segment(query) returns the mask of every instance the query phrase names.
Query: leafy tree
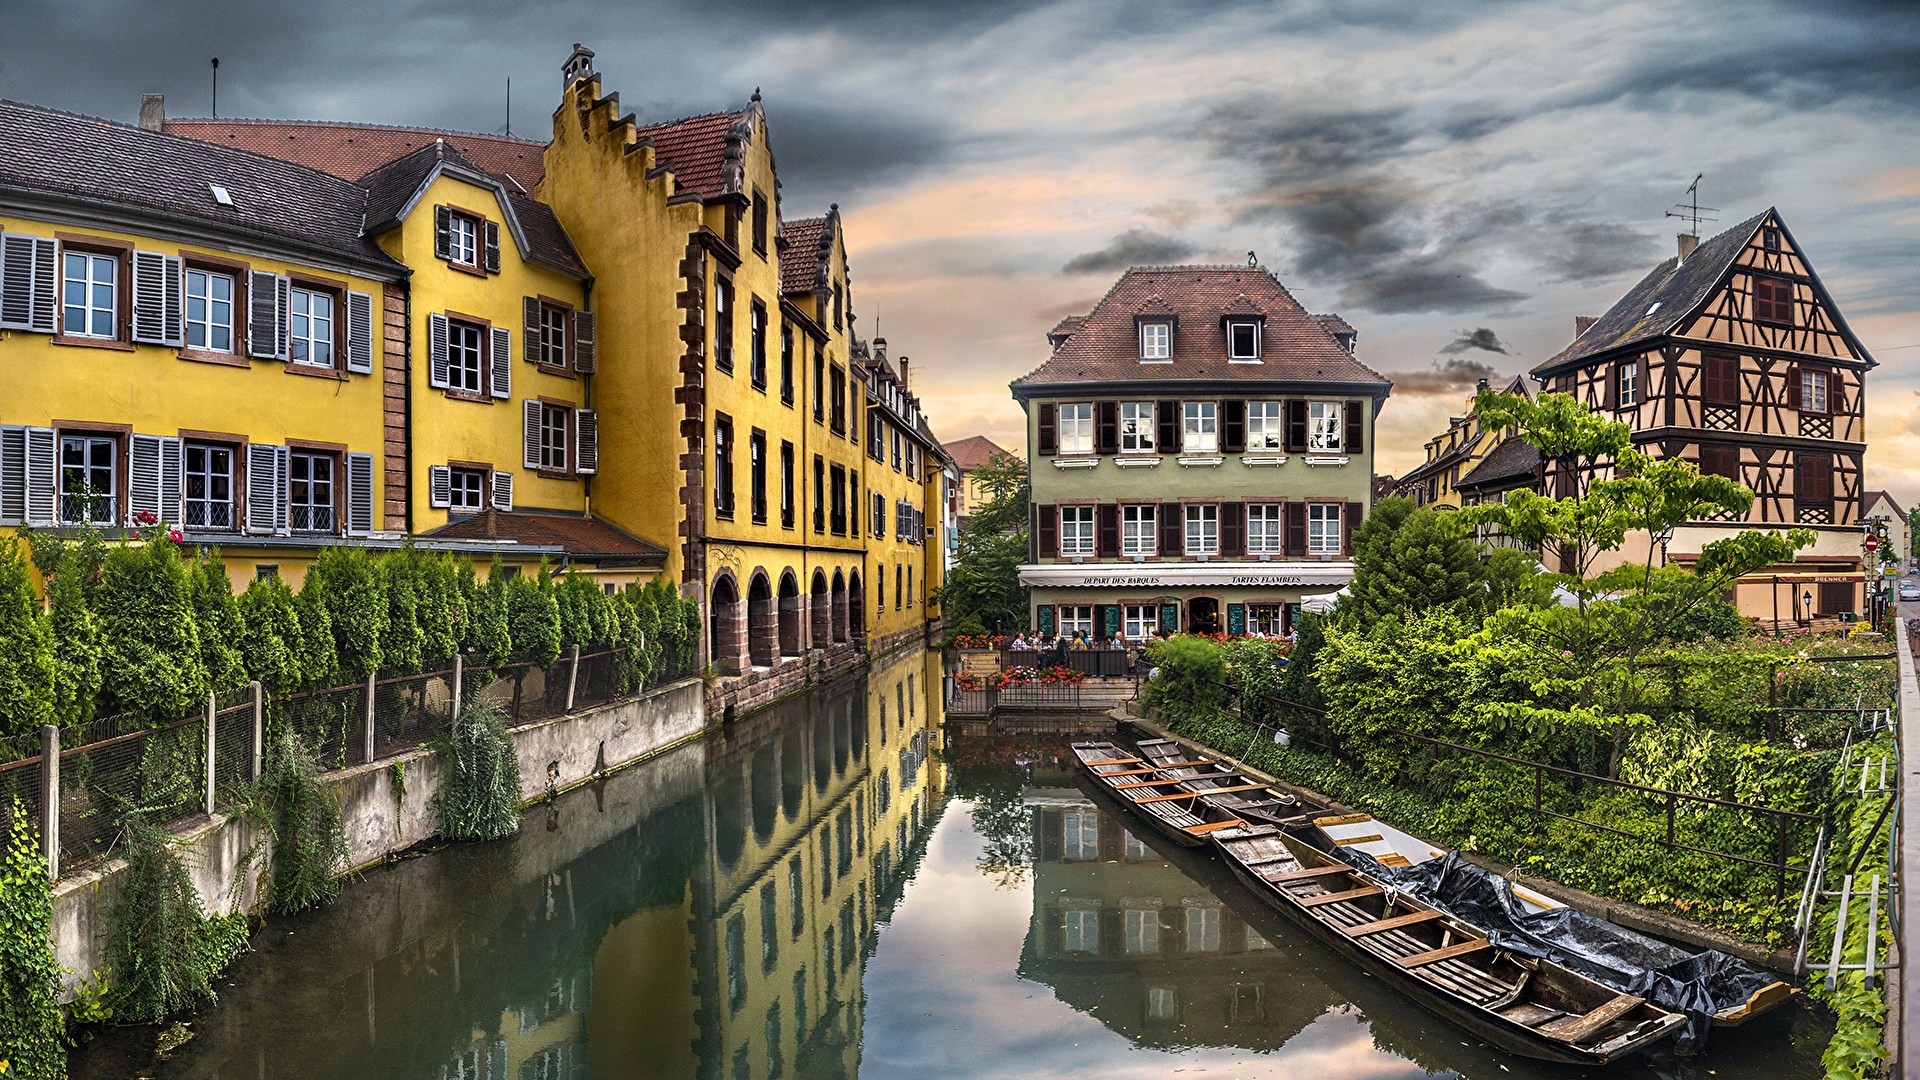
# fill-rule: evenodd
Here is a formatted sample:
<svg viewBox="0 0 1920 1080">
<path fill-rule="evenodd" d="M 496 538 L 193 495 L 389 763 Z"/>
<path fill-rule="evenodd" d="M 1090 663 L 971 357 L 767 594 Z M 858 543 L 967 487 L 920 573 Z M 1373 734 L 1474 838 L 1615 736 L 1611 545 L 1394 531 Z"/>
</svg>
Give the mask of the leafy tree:
<svg viewBox="0 0 1920 1080">
<path fill-rule="evenodd" d="M 1223 701 L 1227 667 L 1223 650 L 1208 639 L 1190 635 L 1179 635 L 1156 643 L 1150 647 L 1149 657 L 1158 672 L 1148 685 L 1147 702 L 1164 710 L 1174 718 L 1211 711 Z"/>
<path fill-rule="evenodd" d="M 88 569 L 81 551 L 71 546 L 63 553 L 56 573 L 48 582 L 48 627 L 51 635 L 54 678 L 54 723 L 64 724 L 83 722 L 94 717 L 102 679 L 99 623 L 86 597 Z"/>
<path fill-rule="evenodd" d="M 322 586 L 321 599 L 328 616 L 338 670 L 360 676 L 381 670 L 384 663 L 382 648 L 388 633 L 390 610 L 383 586 L 383 575 L 366 549 L 359 547 L 330 547 L 323 550 L 307 573 L 301 594 L 317 585 Z"/>
<path fill-rule="evenodd" d="M 295 608 L 300 626 L 299 677 L 308 686 L 329 686 L 340 673 L 341 668 L 327 595 L 326 580 L 310 575 L 305 580 L 296 600 Z"/>
<path fill-rule="evenodd" d="M 1010 455 L 998 453 L 972 476 L 986 497 L 959 533 L 956 561 L 934 597 L 944 612 L 955 621 L 973 618 L 1006 631 L 1025 626 L 1027 617 L 1027 591 L 1018 581 L 1018 568 L 1028 560 L 1028 520 L 1031 491 L 1026 463 Z"/>
<path fill-rule="evenodd" d="M 1342 620 L 1355 619 L 1363 627 L 1385 618 L 1403 618 L 1435 607 L 1475 612 L 1484 606 L 1488 591 L 1476 548 L 1452 513 L 1442 515 L 1429 508 L 1413 507 L 1410 499 L 1386 499 L 1361 525 L 1355 544 L 1355 574 L 1347 595 L 1338 606 Z"/>
<path fill-rule="evenodd" d="M 470 562 L 463 566 L 461 574 L 462 592 L 465 598 L 466 614 L 462 644 L 478 666 L 497 667 L 511 659 L 513 648 L 507 616 L 506 583 L 500 569 L 499 558 L 494 556 L 493 570 L 485 581 L 478 581 Z"/>
<path fill-rule="evenodd" d="M 239 598 L 238 604 L 242 625 L 242 654 L 247 662 L 250 677 L 261 682 L 267 690 L 277 695 L 295 692 L 301 683 L 302 630 L 294 596 L 279 577 L 261 577 L 253 580 Z"/>
<path fill-rule="evenodd" d="M 386 553 L 377 562 L 378 578 L 386 606 L 386 622 L 379 639 L 379 667 L 395 673 L 411 673 L 421 669 L 424 654 L 420 612 L 421 567 L 418 554 L 410 549 Z"/>
<path fill-rule="evenodd" d="M 50 722 L 54 715 L 56 674 L 48 629 L 39 609 L 25 565 L 16 543 L 9 539 L 0 544 L 0 734 L 27 734 Z"/>
<path fill-rule="evenodd" d="M 241 619 L 232 586 L 218 548 L 202 548 L 194 558 L 190 579 L 190 595 L 200 642 L 202 662 L 206 669 L 210 687 L 216 691 L 229 689 L 247 682 L 243 658 L 238 647 L 243 638 Z"/>
<path fill-rule="evenodd" d="M 461 579 L 461 567 L 450 557 L 417 556 L 421 568 L 416 580 L 418 624 L 420 635 L 423 666 L 439 667 L 447 663 L 460 647 L 459 636 L 466 618 L 466 602 Z"/>
<path fill-rule="evenodd" d="M 117 548 L 108 553 L 98 599 L 105 709 L 109 712 L 143 712 L 156 722 L 180 718 L 203 707 L 209 688 L 187 572 L 175 544 L 157 535 L 143 544 Z"/>
<path fill-rule="evenodd" d="M 507 621 L 514 655 L 542 665 L 551 664 L 558 654 L 560 643 L 559 609 L 544 561 L 538 574 L 519 574 L 507 584 Z"/>
</svg>

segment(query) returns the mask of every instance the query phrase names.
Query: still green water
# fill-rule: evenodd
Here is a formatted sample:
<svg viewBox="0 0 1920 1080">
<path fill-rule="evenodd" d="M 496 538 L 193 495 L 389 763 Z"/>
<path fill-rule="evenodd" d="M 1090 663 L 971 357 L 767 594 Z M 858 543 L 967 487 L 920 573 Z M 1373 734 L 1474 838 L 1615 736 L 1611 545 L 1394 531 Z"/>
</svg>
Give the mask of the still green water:
<svg viewBox="0 0 1920 1080">
<path fill-rule="evenodd" d="M 1169 849 L 1088 799 L 1063 757 L 1066 737 L 981 734 L 941 724 L 938 655 L 918 654 L 732 724 L 728 730 L 530 810 L 517 837 L 495 843 L 453 846 L 364 875 L 324 912 L 267 922 L 220 986 L 220 1002 L 188 1020 L 192 1039 L 156 1061 L 156 1029 L 109 1029 L 74 1052 L 77 1080 L 149 1076 L 161 1080 L 536 1080 L 1079 1077 L 1533 1078 L 1590 1076 L 1739 1080 L 1816 1077 L 1828 1023 L 1801 1006 L 1718 1037 L 1704 1057 L 1570 1070 L 1503 1055 L 1394 995 L 1256 900 L 1202 850 Z"/>
</svg>

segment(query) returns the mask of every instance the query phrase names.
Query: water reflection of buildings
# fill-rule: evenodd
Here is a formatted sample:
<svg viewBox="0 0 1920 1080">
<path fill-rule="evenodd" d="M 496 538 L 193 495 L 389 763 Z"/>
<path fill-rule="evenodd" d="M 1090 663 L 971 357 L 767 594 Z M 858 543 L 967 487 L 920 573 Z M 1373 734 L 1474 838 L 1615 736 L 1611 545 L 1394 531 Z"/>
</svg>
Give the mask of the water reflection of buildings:
<svg viewBox="0 0 1920 1080">
<path fill-rule="evenodd" d="M 1020 975 L 1051 986 L 1059 1000 L 1088 1013 L 1138 1045 L 1158 1047 L 1232 1046 L 1255 1050 L 1276 1050 L 1337 1000 L 1317 979 L 1306 977 L 1292 949 L 1278 950 L 1208 889 L 1168 862 L 1157 849 L 1075 788 L 1028 788 L 1024 800 L 1032 810 L 1034 912 L 1021 958 Z"/>
</svg>

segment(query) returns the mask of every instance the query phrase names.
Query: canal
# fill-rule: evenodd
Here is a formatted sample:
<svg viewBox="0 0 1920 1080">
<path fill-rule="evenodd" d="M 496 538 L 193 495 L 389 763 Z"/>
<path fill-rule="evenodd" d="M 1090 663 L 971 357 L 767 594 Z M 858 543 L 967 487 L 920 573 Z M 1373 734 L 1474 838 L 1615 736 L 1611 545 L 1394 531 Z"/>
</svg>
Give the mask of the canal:
<svg viewBox="0 0 1920 1080">
<path fill-rule="evenodd" d="M 1803 1006 L 1719 1037 L 1701 1059 L 1632 1061 L 1603 1069 L 1566 1069 L 1506 1056 L 1400 999 L 1257 901 L 1201 851 L 1171 850 L 1090 799 L 1063 758 L 1066 737 L 981 732 L 941 723 L 939 656 L 919 653 L 729 725 L 724 731 L 528 810 L 516 838 L 448 847 L 365 874 L 321 913 L 267 921 L 219 987 L 220 1001 L 187 1021 L 188 1040 L 158 1058 L 155 1028 L 105 1029 L 73 1052 L 75 1078 L 178 1080 L 551 1080 L 1007 1077 L 1559 1078 L 1585 1075 L 1740 1080 L 1816 1077 L 1830 1024 Z"/>
</svg>

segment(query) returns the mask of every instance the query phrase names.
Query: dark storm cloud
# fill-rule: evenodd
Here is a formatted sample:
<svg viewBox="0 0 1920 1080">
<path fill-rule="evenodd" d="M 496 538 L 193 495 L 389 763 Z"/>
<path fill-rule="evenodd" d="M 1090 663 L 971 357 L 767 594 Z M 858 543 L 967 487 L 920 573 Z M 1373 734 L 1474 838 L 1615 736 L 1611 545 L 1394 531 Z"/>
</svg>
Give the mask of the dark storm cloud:
<svg viewBox="0 0 1920 1080">
<path fill-rule="evenodd" d="M 909 175 L 948 159 L 959 139 L 941 116 L 930 114 L 903 115 L 869 109 L 829 107 L 800 100 L 785 105 L 783 95 L 770 93 L 765 102 L 780 179 L 788 200 L 808 214 L 825 208 L 825 203 L 865 187 L 896 182 Z"/>
<path fill-rule="evenodd" d="M 1174 237 L 1140 228 L 1132 228 L 1118 235 L 1106 247 L 1076 256 L 1064 265 L 1062 272 L 1068 274 L 1104 273 L 1125 269 L 1133 265 L 1174 263 L 1190 256 L 1197 250 L 1193 245 Z"/>
<path fill-rule="evenodd" d="M 1463 330 L 1455 340 L 1444 346 L 1438 351 L 1442 354 L 1450 356 L 1476 350 L 1510 356 L 1510 351 L 1491 328 L 1481 327 L 1471 330 Z"/>
<path fill-rule="evenodd" d="M 1443 361 L 1437 361 L 1428 369 L 1384 373 L 1393 382 L 1396 393 L 1416 395 L 1432 395 L 1455 394 L 1472 389 L 1481 379 L 1494 380 L 1497 371 L 1490 365 L 1479 361 L 1456 357 Z"/>
<path fill-rule="evenodd" d="M 1663 257 L 1656 238 L 1631 228 L 1589 221 L 1548 220 L 1539 231 L 1539 242 L 1530 252 L 1555 282 L 1591 282 L 1608 280 L 1630 272 L 1650 270 Z"/>
</svg>

